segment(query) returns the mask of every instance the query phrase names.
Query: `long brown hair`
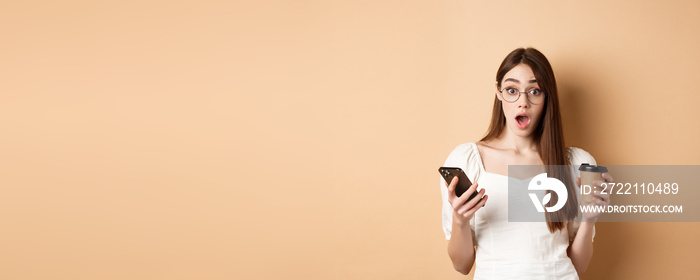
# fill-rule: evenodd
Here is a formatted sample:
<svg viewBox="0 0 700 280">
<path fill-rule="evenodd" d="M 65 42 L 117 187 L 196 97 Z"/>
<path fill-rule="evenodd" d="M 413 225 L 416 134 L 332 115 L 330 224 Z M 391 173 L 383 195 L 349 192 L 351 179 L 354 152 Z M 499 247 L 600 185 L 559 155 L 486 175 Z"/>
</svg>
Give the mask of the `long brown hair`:
<svg viewBox="0 0 700 280">
<path fill-rule="evenodd" d="M 533 137 L 539 148 L 538 153 L 546 168 L 548 177 L 554 177 L 565 183 L 568 193 L 568 201 L 560 211 L 546 213 L 547 224 L 551 233 L 564 228 L 564 221 L 572 221 L 578 213 L 578 206 L 577 195 L 572 185 L 571 175 L 568 168 L 556 168 L 548 166 L 555 165 L 568 165 L 562 127 L 557 87 L 552 67 L 546 57 L 540 52 L 533 48 L 518 48 L 506 56 L 499 68 L 496 76 L 497 86 L 500 91 L 502 80 L 507 72 L 519 64 L 526 64 L 532 69 L 540 89 L 545 93 L 546 99 L 543 110 L 543 114 L 533 132 Z M 500 136 L 506 125 L 506 119 L 502 107 L 502 102 L 495 96 L 491 122 L 485 137 L 481 141 L 491 140 Z M 557 199 L 550 200 L 548 206 L 555 204 Z M 551 196 L 556 198 L 556 193 Z"/>
</svg>

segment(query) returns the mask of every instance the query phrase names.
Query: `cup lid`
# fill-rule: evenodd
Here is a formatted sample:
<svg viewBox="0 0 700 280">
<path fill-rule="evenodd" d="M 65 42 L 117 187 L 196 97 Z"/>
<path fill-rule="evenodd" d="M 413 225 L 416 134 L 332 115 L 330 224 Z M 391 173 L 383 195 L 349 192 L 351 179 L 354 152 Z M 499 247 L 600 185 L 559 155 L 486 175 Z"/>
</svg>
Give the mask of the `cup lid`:
<svg viewBox="0 0 700 280">
<path fill-rule="evenodd" d="M 591 165 L 587 163 L 582 163 L 579 169 L 579 171 L 594 172 L 608 172 L 607 168 L 604 166 L 595 165 Z"/>
</svg>

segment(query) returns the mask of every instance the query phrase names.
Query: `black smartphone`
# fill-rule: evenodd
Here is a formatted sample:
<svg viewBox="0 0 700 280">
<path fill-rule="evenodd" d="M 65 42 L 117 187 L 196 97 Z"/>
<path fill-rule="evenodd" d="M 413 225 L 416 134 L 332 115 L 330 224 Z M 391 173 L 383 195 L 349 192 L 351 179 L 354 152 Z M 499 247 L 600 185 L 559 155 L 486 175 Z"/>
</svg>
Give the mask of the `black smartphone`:
<svg viewBox="0 0 700 280">
<path fill-rule="evenodd" d="M 472 184 L 465 173 L 461 168 L 457 167 L 440 167 L 439 170 L 440 173 L 447 183 L 450 184 L 452 180 L 455 176 L 458 177 L 458 183 L 455 189 L 455 193 L 458 197 L 465 193 Z M 478 191 L 474 191 L 467 201 L 471 200 L 477 195 Z"/>
</svg>

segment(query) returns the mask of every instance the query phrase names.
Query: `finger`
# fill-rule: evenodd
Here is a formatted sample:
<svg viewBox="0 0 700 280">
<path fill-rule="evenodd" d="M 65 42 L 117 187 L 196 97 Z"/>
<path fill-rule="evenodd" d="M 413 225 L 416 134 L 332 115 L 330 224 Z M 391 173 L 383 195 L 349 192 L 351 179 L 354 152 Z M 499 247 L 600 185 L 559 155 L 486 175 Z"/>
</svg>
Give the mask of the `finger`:
<svg viewBox="0 0 700 280">
<path fill-rule="evenodd" d="M 595 195 L 610 195 L 611 193 L 611 191 L 612 183 L 601 183 L 601 185 L 594 185 L 592 192 Z"/>
<path fill-rule="evenodd" d="M 488 195 L 484 195 L 483 197 L 476 206 L 476 208 L 480 208 L 485 206 L 485 203 L 488 198 L 489 198 Z"/>
<path fill-rule="evenodd" d="M 463 215 L 468 211 L 471 209 L 465 204 L 461 204 L 463 205 L 460 205 L 457 211 L 458 214 Z"/>
<path fill-rule="evenodd" d="M 609 199 L 610 194 L 608 193 L 602 194 L 601 192 L 597 191 L 594 190 L 593 196 L 597 199 L 602 199 L 604 200 Z"/>
<path fill-rule="evenodd" d="M 603 187 L 603 183 L 607 183 L 605 181 L 597 180 L 593 180 L 592 182 L 594 186 L 601 188 Z"/>
<path fill-rule="evenodd" d="M 488 199 L 488 195 L 485 195 L 474 207 L 470 209 L 465 213 L 465 217 L 474 215 L 475 212 L 483 207 Z"/>
<path fill-rule="evenodd" d="M 457 177 L 453 177 L 450 184 L 447 186 L 448 190 L 448 200 L 450 201 L 454 201 L 456 198 L 455 190 L 457 183 L 458 179 Z"/>
<path fill-rule="evenodd" d="M 598 201 L 597 200 L 597 204 L 601 206 L 607 206 L 608 204 L 605 200 L 601 199 Z"/>
<path fill-rule="evenodd" d="M 457 205 L 461 205 L 464 204 L 475 191 L 478 186 L 478 183 L 474 183 L 459 197 L 458 203 L 460 203 Z"/>
<path fill-rule="evenodd" d="M 580 188 L 581 184 L 581 179 L 580 177 L 576 177 L 575 181 L 576 185 Z"/>
<path fill-rule="evenodd" d="M 613 182 L 614 180 L 612 176 L 609 173 L 605 172 L 607 173 L 602 173 L 602 177 L 607 181 L 605 182 Z"/>
<path fill-rule="evenodd" d="M 458 200 L 455 201 L 455 206 L 452 208 L 456 209 L 465 210 L 463 211 L 469 210 L 472 206 L 473 208 L 474 201 L 478 201 L 486 190 L 482 189 L 480 190 L 475 197 L 470 200 L 469 199 L 469 198 L 478 185 L 476 184 L 475 184 L 469 187 L 471 188 L 461 196 L 460 196 Z M 469 200 L 469 202 L 466 201 Z"/>
<path fill-rule="evenodd" d="M 472 214 L 475 210 L 473 206 L 471 207 L 466 204 L 465 204 L 460 207 L 460 209 L 456 212 L 459 214 L 465 216 L 463 217 L 467 217 L 466 215 L 471 212 Z"/>
<path fill-rule="evenodd" d="M 597 180 L 593 180 L 594 190 L 594 194 L 599 194 L 604 193 L 604 195 L 609 195 L 612 187 L 614 186 L 614 183 Z"/>
<path fill-rule="evenodd" d="M 478 204 L 485 194 L 485 189 L 482 188 L 473 199 L 469 200 L 466 204 L 467 208 L 471 208 L 475 207 L 476 204 Z"/>
<path fill-rule="evenodd" d="M 463 216 L 469 209 L 465 206 L 467 205 L 463 205 L 459 208 L 460 209 L 456 211 L 458 215 L 462 215 Z"/>
<path fill-rule="evenodd" d="M 604 206 L 608 204 L 609 200 L 604 197 L 601 197 L 599 196 L 594 198 L 594 203 L 597 205 L 602 205 Z"/>
<path fill-rule="evenodd" d="M 476 184 L 472 184 L 461 196 L 457 197 L 454 190 L 454 186 L 453 185 L 451 193 L 454 197 L 449 200 L 453 207 L 453 209 L 457 209 L 463 205 L 468 198 L 473 192 L 474 189 Z"/>
</svg>

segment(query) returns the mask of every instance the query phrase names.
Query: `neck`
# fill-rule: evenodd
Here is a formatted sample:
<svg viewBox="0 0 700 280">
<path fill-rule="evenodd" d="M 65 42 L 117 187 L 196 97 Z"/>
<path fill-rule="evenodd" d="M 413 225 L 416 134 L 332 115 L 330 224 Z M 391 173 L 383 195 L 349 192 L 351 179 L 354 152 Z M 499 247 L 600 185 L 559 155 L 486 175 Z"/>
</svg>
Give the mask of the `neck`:
<svg viewBox="0 0 700 280">
<path fill-rule="evenodd" d="M 503 132 L 499 138 L 503 149 L 507 149 L 512 150 L 516 152 L 516 154 L 525 154 L 530 153 L 539 149 L 538 145 L 532 136 L 522 137 L 518 136 L 506 129 Z"/>
</svg>

